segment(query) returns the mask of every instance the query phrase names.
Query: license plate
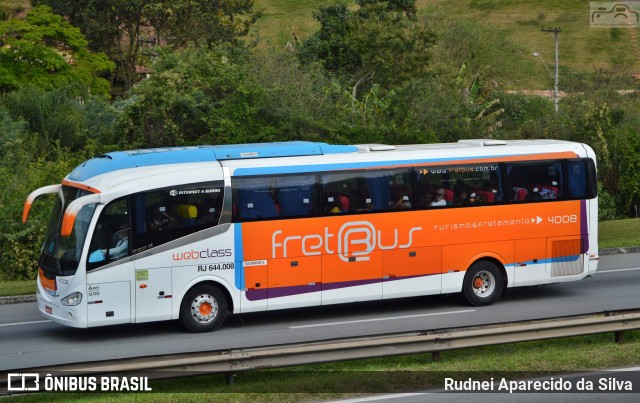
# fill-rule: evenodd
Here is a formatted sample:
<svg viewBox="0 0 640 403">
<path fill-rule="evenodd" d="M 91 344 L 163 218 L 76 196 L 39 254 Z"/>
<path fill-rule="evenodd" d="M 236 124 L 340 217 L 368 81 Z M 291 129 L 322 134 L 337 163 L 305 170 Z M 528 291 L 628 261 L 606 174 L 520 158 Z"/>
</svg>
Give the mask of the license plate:
<svg viewBox="0 0 640 403">
<path fill-rule="evenodd" d="M 45 312 L 49 314 L 52 314 L 52 308 L 48 306 L 45 305 Z"/>
</svg>

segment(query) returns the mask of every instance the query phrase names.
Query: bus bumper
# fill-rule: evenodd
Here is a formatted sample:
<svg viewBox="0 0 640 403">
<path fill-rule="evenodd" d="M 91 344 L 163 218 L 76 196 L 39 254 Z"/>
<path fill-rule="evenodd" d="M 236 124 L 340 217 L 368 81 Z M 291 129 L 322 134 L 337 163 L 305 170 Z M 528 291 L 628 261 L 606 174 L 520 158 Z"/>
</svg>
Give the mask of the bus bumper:
<svg viewBox="0 0 640 403">
<path fill-rule="evenodd" d="M 59 301 L 60 297 L 51 297 L 43 295 L 38 288 L 37 297 L 38 309 L 44 317 L 57 323 L 68 326 L 78 328 L 87 328 L 87 321 L 86 308 L 81 304 L 77 306 L 62 306 Z"/>
</svg>

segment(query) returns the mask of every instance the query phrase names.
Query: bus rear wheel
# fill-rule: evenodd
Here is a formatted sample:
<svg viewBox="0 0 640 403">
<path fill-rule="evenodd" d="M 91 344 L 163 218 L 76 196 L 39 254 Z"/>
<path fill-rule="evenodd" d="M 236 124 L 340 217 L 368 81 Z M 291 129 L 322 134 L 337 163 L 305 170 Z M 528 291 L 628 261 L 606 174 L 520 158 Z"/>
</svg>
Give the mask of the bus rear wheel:
<svg viewBox="0 0 640 403">
<path fill-rule="evenodd" d="M 504 278 L 502 272 L 498 266 L 492 262 L 488 261 L 480 261 L 475 263 L 468 269 L 464 279 L 463 292 L 465 298 L 472 306 L 485 306 L 493 304 L 501 295 L 504 287 Z"/>
<path fill-rule="evenodd" d="M 228 311 L 228 302 L 226 297 L 222 291 L 216 286 L 205 284 L 195 286 L 188 291 L 181 303 L 180 318 L 185 327 L 192 332 L 206 332 L 216 330 L 224 321 Z"/>
</svg>

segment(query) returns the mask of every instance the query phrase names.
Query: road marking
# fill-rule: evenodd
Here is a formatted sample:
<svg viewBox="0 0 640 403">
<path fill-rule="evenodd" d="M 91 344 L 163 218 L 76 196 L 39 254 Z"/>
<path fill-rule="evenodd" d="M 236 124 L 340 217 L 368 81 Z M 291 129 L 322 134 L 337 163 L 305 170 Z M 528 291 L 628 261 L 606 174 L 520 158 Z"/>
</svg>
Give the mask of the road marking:
<svg viewBox="0 0 640 403">
<path fill-rule="evenodd" d="M 640 270 L 640 267 L 636 267 L 638 268 L 633 268 L 617 269 L 600 271 L 596 271 L 595 275 L 596 274 L 601 274 L 615 272 L 633 271 Z"/>
<path fill-rule="evenodd" d="M 0 327 L 12 326 L 23 325 L 33 324 L 42 323 L 51 322 L 51 320 L 42 320 L 40 321 L 23 322 L 15 323 L 0 324 Z"/>
<path fill-rule="evenodd" d="M 318 324 L 308 325 L 294 326 L 288 328 L 290 329 L 296 329 L 317 327 L 326 326 L 339 325 L 372 322 L 381 321 L 402 319 L 422 317 L 442 315 L 454 314 L 476 312 L 475 308 L 470 310 L 465 310 L 433 313 L 413 315 L 400 316 L 381 318 L 348 321 L 338 322 L 322 323 Z"/>
<path fill-rule="evenodd" d="M 373 401 L 384 400 L 398 399 L 402 399 L 410 397 L 423 396 L 431 393 L 402 393 L 400 394 L 386 394 L 384 395 L 367 397 L 351 399 L 341 400 L 334 400 L 333 403 L 361 403 Z"/>
</svg>

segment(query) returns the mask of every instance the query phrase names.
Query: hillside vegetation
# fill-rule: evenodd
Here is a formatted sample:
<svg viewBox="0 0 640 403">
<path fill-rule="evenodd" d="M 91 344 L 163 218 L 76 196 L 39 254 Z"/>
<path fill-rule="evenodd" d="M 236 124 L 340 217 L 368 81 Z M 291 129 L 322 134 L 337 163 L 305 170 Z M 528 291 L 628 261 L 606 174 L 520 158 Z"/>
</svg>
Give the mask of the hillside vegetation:
<svg viewBox="0 0 640 403">
<path fill-rule="evenodd" d="M 509 58 L 502 58 L 487 54 L 476 56 L 492 63 L 493 67 L 503 72 L 501 84 L 507 89 L 519 90 L 552 89 L 554 82 L 539 59 L 532 56 L 533 52 L 539 52 L 552 71 L 555 55 L 555 43 L 553 34 L 541 32 L 540 28 L 561 27 L 559 45 L 561 89 L 567 81 L 571 84 L 575 75 L 588 75 L 599 69 L 621 69 L 630 73 L 640 73 L 640 29 L 607 29 L 591 28 L 589 23 L 590 13 L 589 2 L 577 0 L 522 0 L 518 1 L 500 0 L 417 0 L 418 15 L 426 17 L 436 30 L 447 29 L 451 18 L 462 18 L 474 21 L 490 32 L 496 46 L 501 47 L 508 43 Z M 293 41 L 293 34 L 304 39 L 311 35 L 320 25 L 313 18 L 313 13 L 320 6 L 332 4 L 332 0 L 256 0 L 256 7 L 264 10 L 264 16 L 256 25 L 254 36 L 263 44 L 283 46 Z M 350 6 L 356 2 L 347 2 Z"/>
</svg>

